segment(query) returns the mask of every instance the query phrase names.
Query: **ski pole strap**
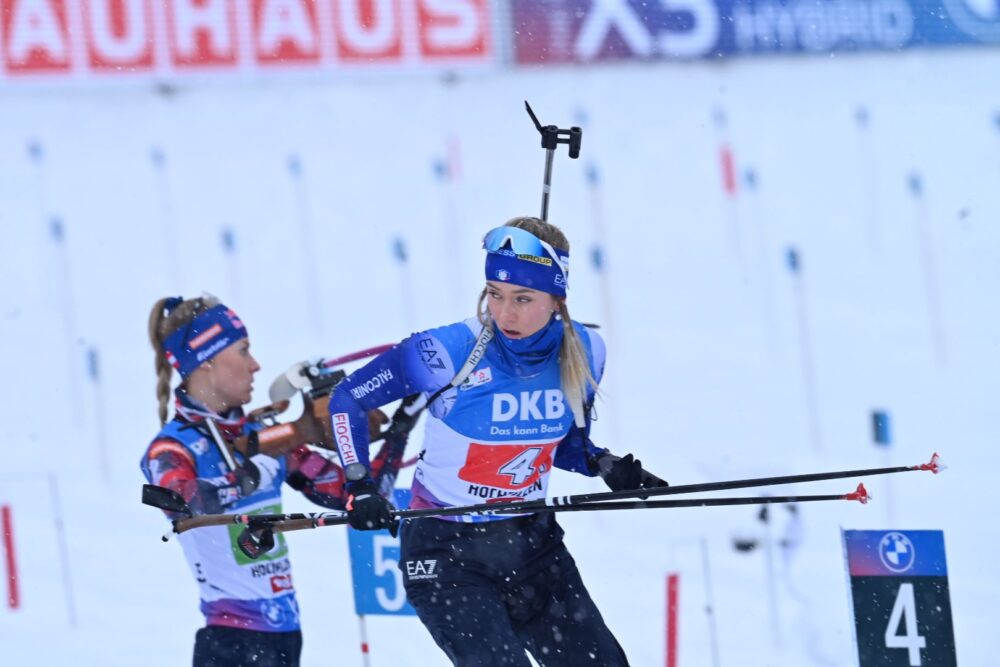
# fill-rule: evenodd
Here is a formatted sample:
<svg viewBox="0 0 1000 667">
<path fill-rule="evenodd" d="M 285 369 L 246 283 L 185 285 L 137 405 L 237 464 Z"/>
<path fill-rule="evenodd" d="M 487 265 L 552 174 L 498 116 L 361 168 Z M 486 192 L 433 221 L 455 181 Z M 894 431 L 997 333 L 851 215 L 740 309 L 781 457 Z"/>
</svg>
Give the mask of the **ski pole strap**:
<svg viewBox="0 0 1000 667">
<path fill-rule="evenodd" d="M 233 457 L 219 431 L 214 421 L 209 417 L 204 420 L 210 433 L 212 439 L 229 470 L 232 471 L 237 467 Z"/>
</svg>

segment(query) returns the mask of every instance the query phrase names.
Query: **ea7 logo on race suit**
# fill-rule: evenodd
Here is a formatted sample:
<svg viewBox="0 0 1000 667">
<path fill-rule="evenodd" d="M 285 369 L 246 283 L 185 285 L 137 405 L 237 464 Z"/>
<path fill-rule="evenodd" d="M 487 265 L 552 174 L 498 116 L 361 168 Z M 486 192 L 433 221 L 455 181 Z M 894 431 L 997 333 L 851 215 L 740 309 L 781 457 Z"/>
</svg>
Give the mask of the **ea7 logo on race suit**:
<svg viewBox="0 0 1000 667">
<path fill-rule="evenodd" d="M 426 560 L 409 560 L 405 562 L 405 566 L 408 579 L 412 580 L 429 580 L 438 578 L 437 569 L 438 560 L 434 559 L 428 559 Z"/>
<path fill-rule="evenodd" d="M 355 448 L 351 431 L 349 418 L 346 413 L 337 413 L 332 415 L 332 419 L 335 441 L 343 463 L 345 467 L 359 461 Z"/>
<path fill-rule="evenodd" d="M 492 422 L 505 422 L 517 418 L 523 421 L 532 420 L 549 420 L 558 419 L 564 416 L 566 409 L 562 390 L 554 389 L 519 392 L 519 396 L 506 393 L 496 393 L 493 397 Z"/>
<path fill-rule="evenodd" d="M 444 360 L 440 357 L 440 353 L 435 346 L 435 341 L 431 338 L 423 338 L 418 341 L 417 345 L 420 353 L 421 359 L 426 366 L 432 370 L 443 370 L 445 366 Z"/>
</svg>

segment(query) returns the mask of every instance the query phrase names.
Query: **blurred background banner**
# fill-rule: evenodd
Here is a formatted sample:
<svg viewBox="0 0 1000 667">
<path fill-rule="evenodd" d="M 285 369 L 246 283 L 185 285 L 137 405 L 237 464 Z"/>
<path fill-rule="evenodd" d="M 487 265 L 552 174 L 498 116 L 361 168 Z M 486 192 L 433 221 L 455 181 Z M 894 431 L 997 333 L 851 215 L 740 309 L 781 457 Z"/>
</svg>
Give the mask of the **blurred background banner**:
<svg viewBox="0 0 1000 667">
<path fill-rule="evenodd" d="M 959 0 L 671 0 L 659 3 L 635 0 L 511 0 L 515 61 L 522 64 L 541 63 L 586 63 L 595 61 L 712 58 L 771 53 L 827 53 L 835 51 L 895 50 L 913 47 L 1000 43 L 1000 9 L 995 1 Z"/>
<path fill-rule="evenodd" d="M 20 82 L 171 81 L 203 76 L 226 79 L 296 74 L 419 73 L 533 64 L 733 57 L 773 53 L 825 53 L 1000 43 L 1000 7 L 995 0 L 681 0 L 658 2 L 621 0 L 163 0 L 0 0 L 2 59 L 0 63 L 0 85 Z"/>
<path fill-rule="evenodd" d="M 497 60 L 490 0 L 151 0 L 2 0 L 2 75 L 9 81 L 38 78 L 55 81 L 141 80 L 185 77 L 208 73 L 225 77 L 252 75 L 272 71 L 416 70 L 489 65 Z"/>
</svg>

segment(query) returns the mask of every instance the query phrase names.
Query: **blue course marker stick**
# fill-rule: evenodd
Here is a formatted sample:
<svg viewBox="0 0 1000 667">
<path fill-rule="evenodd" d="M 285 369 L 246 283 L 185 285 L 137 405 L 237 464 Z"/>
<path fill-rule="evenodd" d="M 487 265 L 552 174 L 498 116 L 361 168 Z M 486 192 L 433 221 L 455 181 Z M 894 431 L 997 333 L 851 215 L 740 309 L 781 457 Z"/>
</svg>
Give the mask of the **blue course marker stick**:
<svg viewBox="0 0 1000 667">
<path fill-rule="evenodd" d="M 450 134 L 446 139 L 445 154 L 432 160 L 432 173 L 439 188 L 445 238 L 444 247 L 448 249 L 450 258 L 459 258 L 464 256 L 464 230 L 459 222 L 461 218 L 457 201 L 461 175 L 460 153 L 461 147 L 458 138 Z M 451 273 L 446 277 L 454 283 L 453 295 L 457 313 L 467 310 L 467 296 L 461 287 L 467 283 L 463 278 L 464 273 L 461 262 L 456 260 L 449 263 L 448 268 Z"/>
<path fill-rule="evenodd" d="M 230 298 L 233 303 L 242 303 L 241 293 L 242 294 L 240 275 L 238 263 L 238 249 L 236 231 L 230 226 L 226 225 L 221 229 L 220 236 L 221 246 L 226 259 L 228 277 L 229 281 Z"/>
<path fill-rule="evenodd" d="M 822 443 L 818 407 L 811 340 L 807 313 L 805 289 L 803 282 L 801 257 L 797 249 L 793 246 L 789 246 L 786 253 L 787 266 L 792 276 L 795 296 L 795 304 L 797 316 L 802 374 L 811 442 L 816 451 L 822 451 Z"/>
<path fill-rule="evenodd" d="M 778 353 L 778 328 L 771 285 L 772 253 L 768 230 L 767 217 L 763 210 L 760 192 L 760 178 L 756 169 L 748 166 L 743 173 L 743 188 L 749 212 L 748 226 L 757 239 L 758 268 L 761 304 L 768 350 L 771 357 L 776 357 Z"/>
<path fill-rule="evenodd" d="M 924 188 L 922 176 L 917 172 L 912 172 L 907 179 L 909 191 L 914 200 L 916 232 L 918 239 L 930 332 L 934 356 L 939 366 L 945 366 L 947 359 L 946 343 L 942 312 L 942 307 L 936 272 L 927 205 L 924 196 Z"/>
<path fill-rule="evenodd" d="M 69 386 L 71 393 L 67 398 L 72 405 L 74 419 L 78 423 L 83 421 L 81 402 L 72 398 L 80 395 L 80 384 L 78 370 L 77 334 L 72 287 L 73 281 L 67 244 L 65 224 L 60 217 L 54 216 L 49 219 L 49 236 L 54 248 L 56 272 L 58 283 L 57 287 L 66 345 L 67 370 L 69 377 Z"/>
<path fill-rule="evenodd" d="M 99 352 L 96 346 L 90 346 L 87 351 L 87 361 L 88 377 L 91 383 L 94 396 L 96 427 L 96 438 L 98 450 L 98 457 L 102 476 L 106 485 L 111 485 L 111 460 L 108 448 L 109 443 L 107 436 L 105 403 L 100 368 L 100 361 Z"/>
<path fill-rule="evenodd" d="M 317 245 L 313 225 L 309 202 L 308 192 L 304 180 L 304 168 L 300 157 L 292 153 L 286 162 L 292 186 L 295 211 L 299 232 L 300 249 L 308 316 L 314 333 L 321 338 L 325 331 L 322 303 L 320 296 L 321 286 L 318 271 L 319 261 L 315 251 Z"/>
<path fill-rule="evenodd" d="M 874 443 L 878 446 L 883 447 L 888 447 L 892 440 L 891 436 L 890 419 L 889 413 L 884 410 L 874 410 L 871 415 L 873 438 Z"/>
<path fill-rule="evenodd" d="M 400 281 L 400 297 L 402 302 L 400 311 L 403 315 L 403 324 L 409 333 L 415 330 L 416 324 L 413 282 L 409 259 L 409 252 L 405 241 L 400 235 L 393 239 L 391 246 L 393 258 L 399 269 Z"/>
<path fill-rule="evenodd" d="M 175 292 L 183 291 L 180 274 L 179 230 L 176 229 L 173 200 L 168 169 L 168 161 L 165 151 L 160 146 L 152 146 L 149 155 L 154 174 L 156 196 L 158 201 L 160 225 L 162 238 L 162 250 L 165 254 L 167 263 L 167 276 L 171 290 Z"/>
<path fill-rule="evenodd" d="M 593 270 L 597 273 L 600 292 L 602 317 L 602 336 L 612 358 L 618 355 L 617 326 L 614 312 L 613 285 L 613 275 L 610 270 L 609 259 L 605 250 L 607 241 L 607 228 L 605 220 L 600 171 L 595 163 L 589 162 L 585 169 L 585 175 L 589 199 L 589 207 L 595 242 L 591 249 L 590 257 Z M 616 412 L 612 411 L 609 430 L 614 441 L 623 442 L 618 416 Z M 616 374 L 612 364 L 605 381 L 607 386 L 613 386 Z"/>
<path fill-rule="evenodd" d="M 858 154 L 859 164 L 858 175 L 860 179 L 861 199 L 861 218 L 867 229 L 872 251 L 877 256 L 882 255 L 882 231 L 878 211 L 879 206 L 878 187 L 878 161 L 872 137 L 872 124 L 870 110 L 864 105 L 855 108 L 854 120 L 858 131 Z"/>
<path fill-rule="evenodd" d="M 889 465 L 892 458 L 891 453 L 892 436 L 890 415 L 888 411 L 883 409 L 874 409 L 871 414 L 871 424 L 873 441 L 875 445 L 883 450 L 885 465 Z M 891 478 L 886 477 L 873 482 L 884 497 L 883 505 L 886 510 L 887 525 L 891 526 L 895 524 L 892 482 Z"/>
</svg>

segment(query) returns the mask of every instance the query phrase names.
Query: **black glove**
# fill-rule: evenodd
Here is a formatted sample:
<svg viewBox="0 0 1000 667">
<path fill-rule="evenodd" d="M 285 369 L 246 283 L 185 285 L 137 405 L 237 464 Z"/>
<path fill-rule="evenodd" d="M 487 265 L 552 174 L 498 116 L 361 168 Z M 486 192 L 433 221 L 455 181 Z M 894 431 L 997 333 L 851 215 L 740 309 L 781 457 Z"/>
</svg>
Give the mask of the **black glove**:
<svg viewBox="0 0 1000 667">
<path fill-rule="evenodd" d="M 366 477 L 360 480 L 348 483 L 350 496 L 347 505 L 349 525 L 358 530 L 377 530 L 388 528 L 392 537 L 396 536 L 398 529 L 398 520 L 392 515 L 393 507 L 387 499 L 378 493 L 376 485 L 370 477 Z"/>
<path fill-rule="evenodd" d="M 422 394 L 417 393 L 405 397 L 393 415 L 389 428 L 382 433 L 386 440 L 398 444 L 406 444 L 410 433 L 417 423 L 424 406 L 414 409 L 414 405 L 422 398 Z"/>
<path fill-rule="evenodd" d="M 255 492 L 260 485 L 261 479 L 261 472 L 253 460 L 246 459 L 241 465 L 231 471 L 230 476 L 232 477 L 234 486 L 238 489 L 240 498 L 244 498 Z"/>
<path fill-rule="evenodd" d="M 622 457 L 607 453 L 597 459 L 598 474 L 602 477 L 612 491 L 619 491 L 670 486 L 667 482 L 643 469 L 640 460 L 634 459 L 632 453 Z"/>
</svg>

